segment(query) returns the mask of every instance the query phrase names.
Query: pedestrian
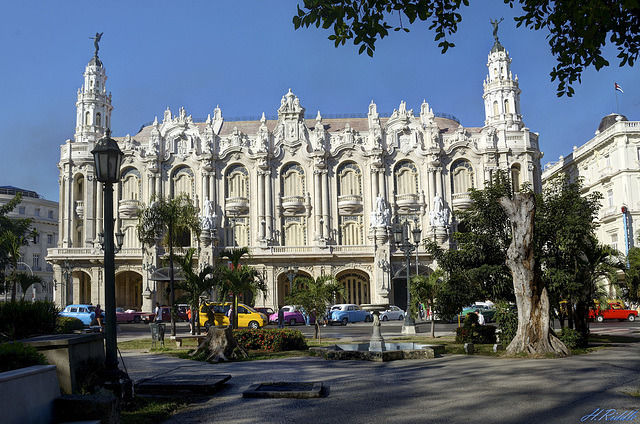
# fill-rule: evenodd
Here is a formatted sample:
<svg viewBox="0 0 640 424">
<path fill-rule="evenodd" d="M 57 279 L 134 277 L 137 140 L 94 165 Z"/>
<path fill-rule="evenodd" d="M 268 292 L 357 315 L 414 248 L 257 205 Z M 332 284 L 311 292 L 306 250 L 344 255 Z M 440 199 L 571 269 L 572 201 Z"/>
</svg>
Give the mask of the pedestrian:
<svg viewBox="0 0 640 424">
<path fill-rule="evenodd" d="M 234 327 L 234 320 L 233 322 L 234 316 L 234 309 L 232 304 L 226 314 L 229 320 L 229 324 L 233 329 Z"/>
<path fill-rule="evenodd" d="M 479 309 L 476 309 L 476 313 L 478 316 L 478 324 L 481 325 L 485 325 L 485 319 L 482 313 Z"/>
<path fill-rule="evenodd" d="M 101 309 L 100 304 L 97 304 L 95 310 L 94 308 L 95 318 L 100 329 L 100 332 L 103 332 L 104 327 L 103 316 L 103 312 Z"/>
<path fill-rule="evenodd" d="M 282 306 L 280 306 L 278 312 L 278 327 L 279 329 L 283 329 L 284 327 L 284 310 Z"/>
<path fill-rule="evenodd" d="M 306 326 L 309 326 L 310 324 L 310 319 L 309 315 L 304 308 L 302 308 L 302 312 L 304 321 Z"/>
<path fill-rule="evenodd" d="M 162 323 L 162 310 L 160 306 L 159 302 L 156 302 L 155 313 L 154 323 Z"/>
</svg>

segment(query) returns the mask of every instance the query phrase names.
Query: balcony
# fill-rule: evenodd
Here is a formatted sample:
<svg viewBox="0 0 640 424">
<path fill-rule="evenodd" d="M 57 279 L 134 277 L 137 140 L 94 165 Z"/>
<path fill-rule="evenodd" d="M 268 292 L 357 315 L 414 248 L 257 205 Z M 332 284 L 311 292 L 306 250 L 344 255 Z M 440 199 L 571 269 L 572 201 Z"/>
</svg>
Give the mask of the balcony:
<svg viewBox="0 0 640 424">
<path fill-rule="evenodd" d="M 420 209 L 420 200 L 418 194 L 397 194 L 396 197 L 396 203 L 402 212 L 413 211 Z"/>
<path fill-rule="evenodd" d="M 140 207 L 140 201 L 136 200 L 120 200 L 119 205 L 119 217 L 122 219 L 132 218 L 136 218 Z"/>
<path fill-rule="evenodd" d="M 459 210 L 463 210 L 467 209 L 472 205 L 472 201 L 468 192 L 463 193 L 458 193 L 452 194 L 452 205 L 454 209 Z"/>
<path fill-rule="evenodd" d="M 281 206 L 282 204 L 283 211 L 285 215 L 293 215 L 305 211 L 305 200 L 304 196 L 283 196 Z"/>
<path fill-rule="evenodd" d="M 343 195 L 338 197 L 338 206 L 340 213 L 345 214 L 350 214 L 359 212 L 362 210 L 363 204 L 362 195 Z"/>
<path fill-rule="evenodd" d="M 226 198 L 225 207 L 226 212 L 236 215 L 246 214 L 249 210 L 249 198 L 245 197 L 234 197 L 230 198 Z"/>
<path fill-rule="evenodd" d="M 619 213 L 621 213 L 619 208 L 616 206 L 608 206 L 610 207 L 605 207 L 601 208 L 599 216 L 599 219 L 609 221 L 615 218 L 615 216 Z"/>
<path fill-rule="evenodd" d="M 84 217 L 84 204 L 83 200 L 77 200 L 75 203 L 75 212 L 76 216 L 80 219 L 83 219 Z"/>
</svg>

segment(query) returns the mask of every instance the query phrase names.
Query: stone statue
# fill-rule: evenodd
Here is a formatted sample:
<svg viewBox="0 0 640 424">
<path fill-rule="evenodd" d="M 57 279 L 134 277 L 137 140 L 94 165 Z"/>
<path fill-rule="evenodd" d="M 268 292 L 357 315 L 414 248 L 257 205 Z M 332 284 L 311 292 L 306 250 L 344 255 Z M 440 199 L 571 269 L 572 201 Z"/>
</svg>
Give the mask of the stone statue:
<svg viewBox="0 0 640 424">
<path fill-rule="evenodd" d="M 100 41 L 103 34 L 104 33 L 97 33 L 96 31 L 95 37 L 89 37 L 94 40 L 95 56 L 96 57 L 98 56 L 99 44 Z"/>
<path fill-rule="evenodd" d="M 433 199 L 433 209 L 429 212 L 430 222 L 431 226 L 444 226 L 448 224 L 449 218 L 449 212 L 447 208 L 444 208 L 442 197 L 437 192 Z"/>
<path fill-rule="evenodd" d="M 375 210 L 370 213 L 370 223 L 371 227 L 386 227 L 390 225 L 390 213 L 385 200 L 379 193 L 376 199 L 376 205 Z"/>
<path fill-rule="evenodd" d="M 208 196 L 204 202 L 203 208 L 203 212 L 200 216 L 201 224 L 203 230 L 212 230 L 214 227 L 214 223 L 216 215 L 213 212 L 213 202 L 208 199 Z"/>
<path fill-rule="evenodd" d="M 490 19 L 490 23 L 492 24 L 493 28 L 493 34 L 496 44 L 498 41 L 498 34 L 497 36 L 498 30 L 498 26 L 500 22 L 502 22 L 504 18 L 500 18 L 500 20 L 496 20 Z"/>
</svg>

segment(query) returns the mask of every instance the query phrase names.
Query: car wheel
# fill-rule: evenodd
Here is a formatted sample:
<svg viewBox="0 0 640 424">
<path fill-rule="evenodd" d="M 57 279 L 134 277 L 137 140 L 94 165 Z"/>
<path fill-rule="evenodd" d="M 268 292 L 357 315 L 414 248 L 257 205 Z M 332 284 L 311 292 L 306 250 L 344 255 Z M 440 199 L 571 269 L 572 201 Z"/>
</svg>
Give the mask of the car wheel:
<svg viewBox="0 0 640 424">
<path fill-rule="evenodd" d="M 398 320 L 401 321 L 404 319 L 403 315 L 399 315 Z"/>
<path fill-rule="evenodd" d="M 372 321 L 372 317 L 369 315 L 366 316 L 364 321 L 367 323 Z"/>
<path fill-rule="evenodd" d="M 135 323 L 139 323 L 141 322 L 141 318 L 139 316 L 135 316 L 133 322 Z"/>
<path fill-rule="evenodd" d="M 248 326 L 251 329 L 258 329 L 259 327 L 259 326 L 258 322 L 254 321 L 251 321 Z"/>
<path fill-rule="evenodd" d="M 630 314 L 627 319 L 628 319 L 629 322 L 631 322 L 635 321 L 636 317 L 635 315 L 631 314 Z"/>
<path fill-rule="evenodd" d="M 388 321 L 388 318 L 385 314 L 382 318 L 382 321 Z"/>
<path fill-rule="evenodd" d="M 597 317 L 596 315 L 596 321 L 600 323 L 604 321 L 604 317 L 602 315 L 598 315 Z"/>
<path fill-rule="evenodd" d="M 294 320 L 293 318 L 289 320 L 289 325 L 291 326 L 295 326 L 297 322 L 295 318 Z"/>
<path fill-rule="evenodd" d="M 348 323 L 348 318 L 346 317 L 341 320 L 342 325 L 346 326 Z"/>
</svg>

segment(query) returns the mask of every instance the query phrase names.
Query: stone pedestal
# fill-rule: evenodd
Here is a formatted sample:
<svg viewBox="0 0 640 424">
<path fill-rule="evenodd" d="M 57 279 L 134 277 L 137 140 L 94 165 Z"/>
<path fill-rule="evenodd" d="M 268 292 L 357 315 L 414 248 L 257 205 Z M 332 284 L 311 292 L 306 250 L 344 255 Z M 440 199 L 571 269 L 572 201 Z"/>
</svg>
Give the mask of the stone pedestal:
<svg viewBox="0 0 640 424">
<path fill-rule="evenodd" d="M 381 334 L 380 327 L 381 325 L 379 317 L 379 313 L 384 310 L 388 309 L 388 305 L 383 305 L 365 304 L 360 306 L 362 309 L 371 312 L 373 316 L 373 327 L 372 334 L 369 345 L 369 351 L 385 351 L 385 343 L 384 339 Z"/>
</svg>

